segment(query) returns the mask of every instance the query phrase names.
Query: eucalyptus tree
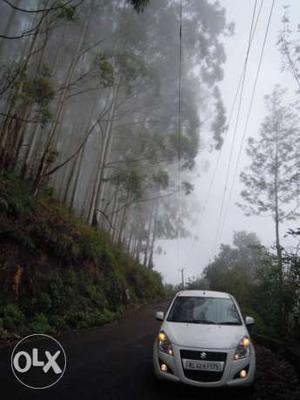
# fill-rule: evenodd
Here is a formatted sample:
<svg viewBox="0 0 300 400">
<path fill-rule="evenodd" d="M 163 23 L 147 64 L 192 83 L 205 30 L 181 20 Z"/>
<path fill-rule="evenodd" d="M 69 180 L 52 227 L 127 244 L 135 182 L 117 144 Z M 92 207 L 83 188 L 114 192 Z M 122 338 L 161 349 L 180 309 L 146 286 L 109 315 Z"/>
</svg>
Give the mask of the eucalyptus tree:
<svg viewBox="0 0 300 400">
<path fill-rule="evenodd" d="M 212 112 L 216 117 L 211 119 L 211 128 L 214 132 L 215 146 L 219 149 L 222 143 L 222 133 L 226 123 L 225 112 L 217 85 L 218 81 L 222 79 L 222 64 L 225 60 L 224 48 L 218 38 L 223 34 L 230 34 L 232 27 L 226 24 L 225 13 L 217 4 L 212 5 L 208 2 L 183 2 L 183 31 L 182 42 L 183 58 L 182 63 L 181 132 L 179 132 L 178 117 L 178 85 L 179 49 L 179 2 L 167 2 L 163 3 L 153 0 L 145 12 L 137 17 L 125 11 L 120 22 L 121 35 L 120 44 L 131 51 L 137 51 L 157 75 L 157 90 L 143 93 L 139 98 L 138 109 L 133 102 L 131 131 L 121 139 L 122 151 L 116 151 L 115 155 L 120 162 L 127 152 L 126 148 L 134 150 L 137 137 L 142 144 L 146 135 L 154 140 L 150 144 L 148 140 L 149 153 L 154 155 L 147 166 L 155 171 L 154 159 L 158 165 L 157 169 L 163 165 L 170 177 L 169 189 L 175 195 L 167 198 L 167 208 L 163 204 L 163 197 L 160 201 L 160 207 L 165 211 L 157 212 L 162 223 L 156 223 L 156 237 L 177 237 L 178 231 L 185 235 L 184 222 L 188 215 L 178 217 L 178 186 L 177 174 L 180 169 L 182 176 L 194 167 L 195 158 L 199 151 L 201 136 L 201 126 L 214 107 L 217 112 Z M 145 160 L 140 160 L 140 168 L 146 165 Z M 157 197 L 165 194 L 158 192 Z M 207 23 L 207 18 L 213 24 Z M 149 215 L 152 208 L 150 204 Z M 115 144 L 118 145 L 118 137 Z"/>
<path fill-rule="evenodd" d="M 181 22 L 179 16 L 180 2 L 151 0 L 97 0 L 62 2 L 47 0 L 38 5 L 32 1 L 27 3 L 27 12 L 21 9 L 19 2 L 6 2 L 7 12 L 3 25 L 3 36 L 9 36 L 18 31 L 23 37 L 14 41 L 14 46 L 7 46 L 3 37 L 0 50 L 11 62 L 2 66 L 1 88 L 5 94 L 0 103 L 3 116 L 0 137 L 3 169 L 8 165 L 27 179 L 33 180 L 36 194 L 47 183 L 52 184 L 60 199 L 85 217 L 90 224 L 109 230 L 115 242 L 121 242 L 146 265 L 152 266 L 156 238 L 177 236 L 174 232 L 186 235 L 185 223 L 189 216 L 187 207 L 178 208 L 178 192 L 191 193 L 190 175 L 200 148 L 203 123 L 214 133 L 213 143 L 218 150 L 221 146 L 226 115 L 217 83 L 223 78 L 222 66 L 226 59 L 221 36 L 232 33 L 232 26 L 227 24 L 224 10 L 217 3 L 182 0 L 183 12 Z M 181 127 L 178 114 L 179 43 L 180 21 L 182 25 Z"/>
<path fill-rule="evenodd" d="M 43 149 L 44 142 L 48 141 L 44 139 L 47 126 L 52 120 L 51 104 L 55 97 L 55 80 L 53 76 L 53 69 L 49 61 L 47 48 L 53 36 L 61 26 L 66 26 L 74 21 L 79 3 L 61 2 L 47 0 L 38 4 L 27 3 L 27 8 L 19 7 L 19 3 L 5 2 L 12 10 L 13 15 L 17 12 L 21 29 L 27 26 L 31 27 L 13 37 L 4 39 L 18 41 L 15 60 L 10 61 L 12 54 L 6 50 L 8 62 L 11 66 L 10 73 L 2 76 L 3 87 L 2 94 L 3 108 L 0 136 L 1 148 L 1 163 L 4 168 L 15 169 L 24 176 L 30 171 L 28 175 L 33 178 L 35 168 L 42 171 L 38 164 L 43 166 L 54 161 L 57 152 L 55 148 L 50 148 L 50 144 Z"/>
</svg>

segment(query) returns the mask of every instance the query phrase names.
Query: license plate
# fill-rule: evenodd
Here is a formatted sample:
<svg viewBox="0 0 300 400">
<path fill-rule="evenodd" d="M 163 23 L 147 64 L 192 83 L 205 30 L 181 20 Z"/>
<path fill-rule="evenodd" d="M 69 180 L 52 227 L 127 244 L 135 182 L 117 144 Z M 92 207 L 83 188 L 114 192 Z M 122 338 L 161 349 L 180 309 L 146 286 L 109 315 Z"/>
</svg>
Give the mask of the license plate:
<svg viewBox="0 0 300 400">
<path fill-rule="evenodd" d="M 191 370 L 210 371 L 219 372 L 223 371 L 224 363 L 224 362 L 209 361 L 195 360 L 183 359 L 182 361 L 183 363 L 184 369 Z"/>
</svg>

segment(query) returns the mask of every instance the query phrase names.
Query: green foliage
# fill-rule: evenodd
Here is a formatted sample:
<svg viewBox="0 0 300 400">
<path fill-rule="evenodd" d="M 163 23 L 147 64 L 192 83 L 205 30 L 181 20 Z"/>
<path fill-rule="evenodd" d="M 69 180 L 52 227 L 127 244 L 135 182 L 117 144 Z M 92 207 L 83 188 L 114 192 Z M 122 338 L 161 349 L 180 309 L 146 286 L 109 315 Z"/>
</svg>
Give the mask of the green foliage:
<svg viewBox="0 0 300 400">
<path fill-rule="evenodd" d="M 183 180 L 182 185 L 185 195 L 187 195 L 191 194 L 194 189 L 194 185 L 189 182 L 185 181 L 184 182 Z"/>
<path fill-rule="evenodd" d="M 169 185 L 169 174 L 167 171 L 160 169 L 153 175 L 153 180 L 157 186 L 163 188 L 161 189 L 166 189 Z"/>
<path fill-rule="evenodd" d="M 120 185 L 124 192 L 132 195 L 133 198 L 138 199 L 142 197 L 143 191 L 143 183 L 144 177 L 139 169 L 135 168 L 130 168 L 125 170 L 121 170 L 114 174 L 112 178 L 112 182 L 117 185 Z"/>
<path fill-rule="evenodd" d="M 145 302 L 149 302 L 153 300 L 153 296 L 157 298 L 163 297 L 163 290 L 159 282 L 161 282 L 161 277 L 159 273 L 151 271 L 147 268 L 134 263 L 127 265 L 125 273 L 129 286 L 134 297 L 139 300 L 144 300 Z"/>
<path fill-rule="evenodd" d="M 77 18 L 76 11 L 76 7 L 72 6 L 67 6 L 62 4 L 62 6 L 60 10 L 59 11 L 58 18 L 63 19 L 67 21 L 75 21 Z"/>
<path fill-rule="evenodd" d="M 265 118 L 261 128 L 260 138 L 257 140 L 249 137 L 248 144 L 247 153 L 251 160 L 250 165 L 242 172 L 240 176 L 245 188 L 241 193 L 244 203 L 238 205 L 245 211 L 246 215 L 262 215 L 267 213 L 272 215 L 276 224 L 281 223 L 286 220 L 294 219 L 298 216 L 296 200 L 299 193 L 298 182 L 299 178 L 299 174 L 295 168 L 295 164 L 298 158 L 300 143 L 300 122 L 297 108 L 294 104 L 284 105 L 284 97 L 285 91 L 278 86 L 276 86 L 271 95 L 266 97 L 266 105 L 268 110 L 268 114 Z"/>
<path fill-rule="evenodd" d="M 97 310 L 85 311 L 87 312 L 80 311 L 74 312 L 66 316 L 66 321 L 69 327 L 73 329 L 80 329 L 84 328 L 100 326 L 104 324 L 108 323 L 114 320 L 115 314 L 109 310 L 105 309 L 101 311 L 96 309 Z"/>
<path fill-rule="evenodd" d="M 96 67 L 97 75 L 99 78 L 101 86 L 105 87 L 109 87 L 113 86 L 115 78 L 114 75 L 115 74 L 113 65 L 112 64 L 108 59 L 108 58 L 105 54 L 101 53 L 100 53 L 96 55 L 94 62 L 94 66 Z"/>
<path fill-rule="evenodd" d="M 160 275 L 142 266 L 125 253 L 121 247 L 113 246 L 106 234 L 92 229 L 71 213 L 45 191 L 38 199 L 32 198 L 27 182 L 21 182 L 12 175 L 0 176 L 0 185 L 3 189 L 3 194 L 9 207 L 0 220 L 0 230 L 5 232 L 1 242 L 11 249 L 8 254 L 0 252 L 0 265 L 4 262 L 7 267 L 0 272 L 1 291 L 6 295 L 1 299 L 0 314 L 0 335 L 5 336 L 13 332 L 53 333 L 69 329 L 78 329 L 102 325 L 120 316 L 126 305 L 154 301 L 164 297 L 164 292 Z M 15 273 L 14 267 L 16 263 L 22 267 L 23 273 L 19 281 L 18 304 L 16 302 Z M 125 293 L 129 289 L 129 299 Z"/>
<path fill-rule="evenodd" d="M 23 182 L 21 181 L 13 175 L 8 175 L 4 174 L 6 175 L 2 175 L 0 181 L 1 195 L 5 201 L 5 206 L 3 210 L 7 215 L 13 218 L 20 217 L 31 217 L 32 213 L 34 202 L 31 196 L 30 191 L 31 185 L 27 182 Z"/>
<path fill-rule="evenodd" d="M 127 0 L 127 2 L 131 4 L 133 7 L 138 13 L 144 11 L 144 9 L 148 6 L 149 2 L 149 0 Z"/>
<path fill-rule="evenodd" d="M 255 321 L 255 324 L 252 331 L 253 333 L 262 334 L 269 334 L 271 333 L 263 319 L 261 315 L 255 310 L 252 307 L 248 306 L 243 306 L 241 310 L 244 317 L 249 316 L 253 317 Z"/>
<path fill-rule="evenodd" d="M 4 305 L 0 305 L 0 316 L 2 328 L 8 331 L 17 332 L 19 332 L 23 330 L 25 323 L 25 316 L 23 313 L 16 304 L 9 303 L 9 304 Z"/>
<path fill-rule="evenodd" d="M 59 154 L 57 150 L 52 150 L 47 153 L 47 156 L 46 161 L 49 165 L 53 163 L 54 163 L 54 162 L 57 158 Z"/>
<path fill-rule="evenodd" d="M 44 104 L 49 102 L 54 96 L 54 92 L 52 86 L 50 82 L 45 75 L 40 77 L 37 77 L 32 79 L 25 82 L 23 88 L 24 95 L 26 95 L 27 100 L 34 102 L 41 106 Z"/>
<path fill-rule="evenodd" d="M 299 267 L 294 268 L 295 264 L 300 265 L 297 257 L 288 255 L 283 259 L 285 263 L 283 281 L 281 283 L 281 273 L 275 256 L 267 251 L 260 243 L 255 234 L 243 232 L 235 232 L 233 241 L 234 247 L 222 244 L 221 250 L 212 263 L 205 268 L 202 278 L 189 282 L 189 288 L 203 288 L 206 284 L 209 289 L 228 292 L 235 296 L 242 307 L 243 313 L 254 317 L 256 321 L 254 332 L 260 333 L 275 337 L 285 337 L 289 339 L 296 338 L 299 319 L 297 312 L 300 303 L 299 296 L 299 284 L 300 278 Z"/>
<path fill-rule="evenodd" d="M 37 333 L 44 333 L 44 334 L 48 333 L 52 333 L 55 331 L 54 330 L 50 325 L 47 317 L 42 313 L 35 315 L 34 319 L 33 320 L 30 325 L 32 332 Z"/>
<path fill-rule="evenodd" d="M 123 78 L 129 82 L 131 81 L 135 81 L 140 78 L 145 79 L 147 78 L 148 72 L 147 66 L 142 58 L 133 54 L 125 52 L 115 53 L 114 57 L 116 61 L 116 67 L 119 73 Z"/>
<path fill-rule="evenodd" d="M 45 65 L 43 65 L 39 74 L 39 75 L 32 77 L 26 76 L 23 81 L 22 92 L 19 96 L 20 100 L 25 104 L 36 104 L 38 107 L 38 114 L 40 114 L 42 123 L 48 122 L 51 117 L 51 114 L 49 110 L 49 106 L 54 97 L 55 91 L 54 93 L 53 83 L 51 80 L 50 72 L 49 68 Z"/>
<path fill-rule="evenodd" d="M 206 279 L 201 277 L 195 277 L 189 279 L 185 286 L 187 288 L 185 289 L 194 290 L 199 290 L 208 289 L 209 287 L 208 283 Z"/>
</svg>

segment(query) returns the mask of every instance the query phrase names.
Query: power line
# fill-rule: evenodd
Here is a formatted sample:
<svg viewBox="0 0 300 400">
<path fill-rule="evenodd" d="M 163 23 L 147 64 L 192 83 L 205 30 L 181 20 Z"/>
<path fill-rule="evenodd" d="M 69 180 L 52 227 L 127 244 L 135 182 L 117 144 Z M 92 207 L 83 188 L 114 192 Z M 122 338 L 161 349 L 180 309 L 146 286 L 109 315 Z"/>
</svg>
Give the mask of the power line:
<svg viewBox="0 0 300 400">
<path fill-rule="evenodd" d="M 205 198 L 203 211 L 201 213 L 203 217 L 203 215 L 206 209 L 211 192 L 212 188 L 216 175 L 221 157 L 224 148 L 224 144 L 218 154 L 217 162 L 216 162 L 212 177 L 210 181 L 207 193 Z M 236 91 L 234 98 L 229 116 L 228 123 L 228 127 L 230 126 L 233 113 L 237 99 L 241 84 L 242 79 L 242 75 L 241 75 Z M 228 128 L 227 128 L 224 136 L 227 134 L 228 130 Z"/>
<path fill-rule="evenodd" d="M 204 207 L 201 213 L 202 217 L 204 213 L 209 200 L 213 184 L 215 179 L 222 153 L 223 154 L 224 144 L 219 152 L 217 160 L 212 177 L 210 181 L 204 203 Z M 228 124 L 226 129 L 224 133 L 224 138 L 225 138 L 231 125 L 231 121 L 233 116 L 233 114 L 240 89 L 245 68 L 245 62 L 243 67 L 237 88 L 234 97 L 229 115 Z M 252 38 L 250 40 L 250 44 L 248 47 L 246 57 L 247 58 L 249 54 L 251 45 L 253 40 L 257 25 L 258 21 L 261 11 L 264 0 L 261 0 L 260 6 L 254 27 L 253 26 L 253 19 L 257 5 L 257 1 L 255 2 L 253 15 L 251 23 L 250 34 L 248 35 Z"/>
<path fill-rule="evenodd" d="M 182 127 L 181 112 L 181 108 L 182 102 L 181 104 L 182 90 L 182 0 L 180 0 L 179 7 L 179 54 L 178 77 L 178 117 L 177 124 L 178 124 L 177 128 L 178 132 L 177 154 L 178 172 L 177 170 L 178 178 L 178 211 L 177 232 L 177 241 L 178 263 L 180 266 L 180 226 L 179 221 L 181 214 L 181 133 Z"/>
<path fill-rule="evenodd" d="M 256 73 L 249 106 L 247 114 L 246 121 L 244 126 L 242 138 L 240 144 L 238 153 L 238 157 L 236 161 L 232 183 L 230 189 L 227 205 L 225 209 L 224 217 L 222 223 L 222 227 L 220 233 L 220 240 L 224 229 L 228 211 L 230 204 L 233 190 L 240 161 L 241 155 L 243 151 L 244 142 L 246 137 L 247 130 L 249 121 L 253 106 L 256 89 L 259 76 L 261 68 L 263 57 L 265 50 L 269 29 L 274 7 L 275 0 L 273 0 L 272 3 L 268 18 L 267 25 L 262 46 L 260 56 L 259 62 Z"/>
<path fill-rule="evenodd" d="M 246 76 L 248 60 L 251 47 L 260 14 L 263 4 L 263 0 L 261 2 L 259 11 L 256 18 L 256 23 L 255 20 L 257 4 L 257 0 L 255 0 L 252 15 L 247 47 L 245 59 L 241 75 L 239 86 L 241 86 L 239 101 L 238 106 L 233 133 L 230 150 L 230 154 L 226 172 L 226 176 L 225 181 L 220 208 L 217 222 L 217 226 L 216 233 L 212 249 L 213 251 L 216 246 L 222 218 L 228 182 L 234 147 L 235 140 L 240 114 L 243 97 L 244 88 Z"/>
</svg>

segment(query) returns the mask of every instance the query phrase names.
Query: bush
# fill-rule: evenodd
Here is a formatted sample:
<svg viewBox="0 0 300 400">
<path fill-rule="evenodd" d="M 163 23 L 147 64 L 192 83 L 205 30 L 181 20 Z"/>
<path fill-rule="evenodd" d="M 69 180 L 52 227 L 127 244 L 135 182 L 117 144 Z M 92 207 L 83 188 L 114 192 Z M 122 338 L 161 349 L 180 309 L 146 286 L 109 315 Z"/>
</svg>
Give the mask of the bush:
<svg viewBox="0 0 300 400">
<path fill-rule="evenodd" d="M 52 314 L 48 316 L 49 325 L 51 326 L 54 332 L 60 332 L 69 330 L 69 326 L 67 324 L 65 315 L 54 315 Z"/>
<path fill-rule="evenodd" d="M 242 307 L 242 312 L 244 317 L 246 316 L 250 316 L 254 318 L 255 322 L 255 324 L 253 327 L 253 333 L 262 334 L 267 334 L 268 332 L 266 325 L 260 315 L 250 307 L 248 306 L 246 307 Z"/>
<path fill-rule="evenodd" d="M 2 325 L 4 329 L 10 331 L 15 332 L 22 331 L 24 327 L 25 321 L 25 317 L 23 313 L 16 304 L 8 304 L 1 307 L 0 312 L 0 317 L 2 321 Z"/>
<path fill-rule="evenodd" d="M 80 329 L 94 327 L 103 325 L 103 324 L 111 322 L 115 318 L 115 314 L 107 309 L 101 310 L 80 311 L 74 312 L 66 316 L 66 321 L 68 326 L 73 329 Z"/>
<path fill-rule="evenodd" d="M 31 330 L 35 333 L 54 333 L 54 329 L 49 325 L 48 318 L 42 313 L 36 315 L 31 323 Z"/>
</svg>

